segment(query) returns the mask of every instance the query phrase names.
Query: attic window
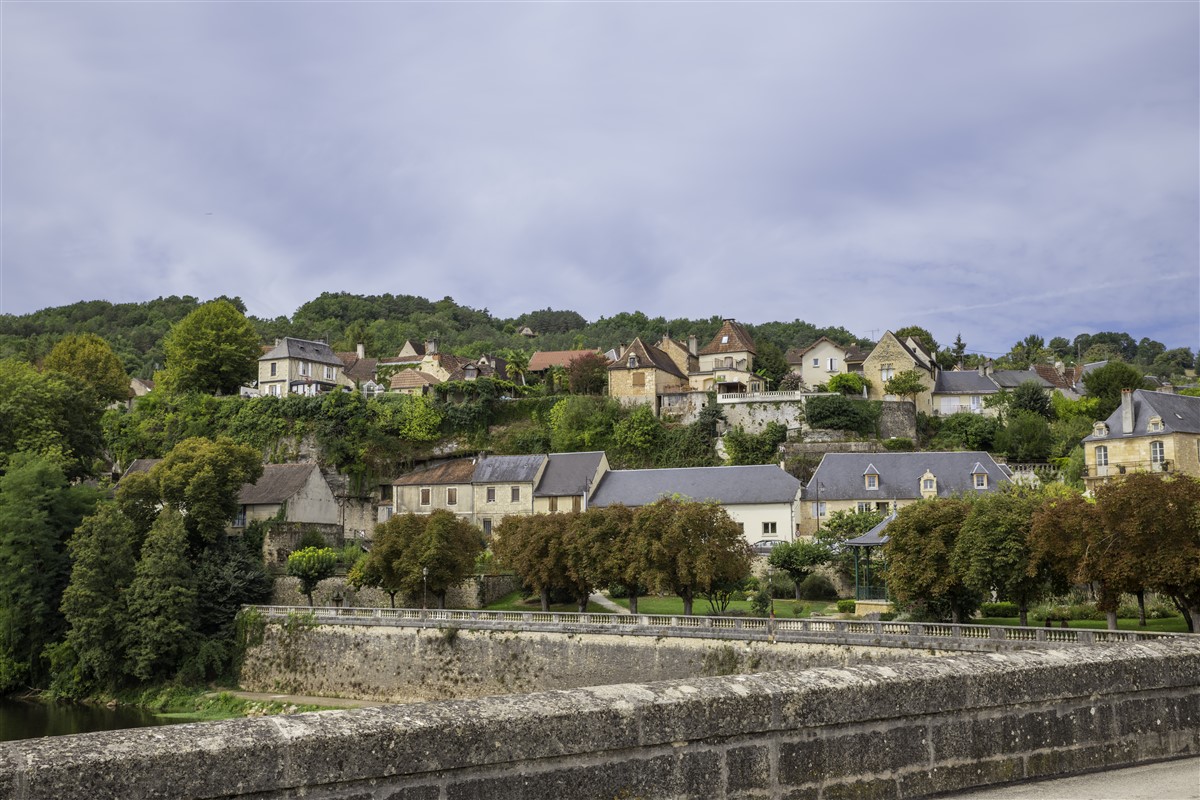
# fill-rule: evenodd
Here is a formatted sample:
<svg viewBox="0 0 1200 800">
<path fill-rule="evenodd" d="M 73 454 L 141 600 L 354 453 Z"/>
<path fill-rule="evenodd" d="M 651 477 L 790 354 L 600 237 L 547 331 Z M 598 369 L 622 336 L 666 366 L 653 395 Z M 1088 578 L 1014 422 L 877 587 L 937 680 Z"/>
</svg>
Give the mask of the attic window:
<svg viewBox="0 0 1200 800">
<path fill-rule="evenodd" d="M 936 480 L 932 478 L 924 478 L 922 481 L 922 491 L 934 491 L 936 487 Z"/>
<path fill-rule="evenodd" d="M 979 489 L 986 489 L 988 485 L 988 475 L 985 473 L 978 473 L 973 476 L 974 482 L 974 488 Z"/>
<path fill-rule="evenodd" d="M 1109 432 L 1108 425 L 1104 422 L 1098 422 L 1094 424 L 1093 435 L 1099 437 L 1107 437 Z"/>
<path fill-rule="evenodd" d="M 638 360 L 636 355 L 630 355 L 628 359 L 628 368 L 633 369 L 637 368 L 638 364 Z"/>
<path fill-rule="evenodd" d="M 1161 432 L 1163 429 L 1163 422 L 1161 416 L 1154 416 L 1149 419 L 1148 428 L 1148 432 Z"/>
<path fill-rule="evenodd" d="M 722 335 L 721 340 L 721 344 L 728 344 L 729 340 L 729 336 L 727 335 Z"/>
</svg>

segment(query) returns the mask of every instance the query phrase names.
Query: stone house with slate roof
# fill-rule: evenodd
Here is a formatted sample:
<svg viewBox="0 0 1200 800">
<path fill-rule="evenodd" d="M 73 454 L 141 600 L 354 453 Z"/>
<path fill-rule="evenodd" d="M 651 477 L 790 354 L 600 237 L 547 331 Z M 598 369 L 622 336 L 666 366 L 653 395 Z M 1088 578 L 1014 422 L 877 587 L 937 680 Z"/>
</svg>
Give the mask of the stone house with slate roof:
<svg viewBox="0 0 1200 800">
<path fill-rule="evenodd" d="M 230 526 L 238 530 L 255 521 L 274 519 L 281 514 L 284 522 L 341 526 L 342 520 L 341 508 L 319 466 L 313 462 L 287 464 L 267 464 L 261 477 L 253 484 L 244 485 L 238 495 L 239 513 Z"/>
<path fill-rule="evenodd" d="M 698 352 L 699 369 L 689 374 L 689 382 L 692 389 L 699 392 L 736 393 L 758 392 L 764 390 L 764 380 L 754 373 L 754 362 L 756 351 L 754 340 L 742 325 L 731 319 L 725 319 L 714 338 Z"/>
<path fill-rule="evenodd" d="M 415 513 L 428 514 L 439 509 L 449 510 L 483 529 L 485 535 L 490 535 L 493 526 L 509 514 L 530 514 L 534 512 L 534 490 L 541 478 L 549 459 L 546 455 L 526 456 L 490 456 L 473 459 L 458 459 L 427 469 L 405 475 L 393 482 L 393 514 Z"/>
<path fill-rule="evenodd" d="M 697 501 L 716 500 L 741 527 L 746 540 L 752 544 L 765 540 L 792 541 L 798 519 L 797 512 L 802 486 L 800 481 L 776 465 L 735 466 L 609 471 L 604 474 L 590 501 L 591 506 L 623 505 L 634 507 L 649 505 L 664 497 L 676 496 Z"/>
<path fill-rule="evenodd" d="M 985 405 L 986 398 L 1002 391 L 1011 391 L 1026 382 L 1031 381 L 1040 385 L 1046 393 L 1054 392 L 1056 386 L 1035 370 L 993 370 L 987 366 L 981 366 L 976 370 L 962 371 L 958 370 L 938 372 L 932 394 L 933 413 L 944 416 L 955 413 L 966 412 L 997 417 L 1000 411 L 999 407 Z"/>
<path fill-rule="evenodd" d="M 870 384 L 868 400 L 893 400 L 901 399 L 884 393 L 884 386 L 891 378 L 904 371 L 913 370 L 918 373 L 925 388 L 916 398 L 916 410 L 932 414 L 933 408 L 932 394 L 939 370 L 936 360 L 917 340 L 911 337 L 902 343 L 891 331 L 886 331 L 863 363 L 863 375 Z"/>
<path fill-rule="evenodd" d="M 606 453 L 601 451 L 573 453 L 550 453 L 541 478 L 533 492 L 533 513 L 577 512 L 588 509 L 590 496 L 609 469 Z"/>
<path fill-rule="evenodd" d="M 351 390 L 355 388 L 355 382 L 344 374 L 345 365 L 326 343 L 289 337 L 276 340 L 276 344 L 259 358 L 258 387 L 260 395 L 285 396 L 291 393 L 314 395 L 340 390 Z"/>
<path fill-rule="evenodd" d="M 922 498 L 947 497 L 965 493 L 994 491 L 1012 480 L 1008 468 L 995 462 L 987 452 L 897 452 L 893 453 L 826 453 L 804 489 L 799 525 L 802 534 L 812 536 L 818 529 L 823 519 L 838 511 L 866 512 L 871 511 L 893 512 Z"/>
<path fill-rule="evenodd" d="M 660 398 L 663 394 L 688 391 L 688 377 L 668 354 L 655 346 L 646 344 L 638 336 L 631 344 L 624 348 L 618 358 L 608 367 L 609 395 L 624 405 L 650 404 L 657 415 L 661 406 Z"/>
<path fill-rule="evenodd" d="M 1160 391 L 1156 392 L 1139 389 L 1122 391 L 1121 405 L 1104 421 L 1095 423 L 1092 433 L 1083 439 L 1085 454 L 1085 485 L 1089 491 L 1116 476 L 1137 472 L 1181 473 L 1200 478 L 1200 398 Z"/>
</svg>

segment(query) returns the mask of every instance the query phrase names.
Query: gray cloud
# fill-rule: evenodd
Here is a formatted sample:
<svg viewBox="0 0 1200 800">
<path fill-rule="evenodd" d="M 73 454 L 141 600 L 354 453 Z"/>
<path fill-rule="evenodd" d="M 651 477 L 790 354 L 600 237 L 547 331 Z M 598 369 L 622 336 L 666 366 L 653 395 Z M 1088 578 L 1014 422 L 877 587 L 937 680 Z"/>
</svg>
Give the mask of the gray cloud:
<svg viewBox="0 0 1200 800">
<path fill-rule="evenodd" d="M 260 316 L 287 315 L 323 290 L 444 296 L 506 316 L 548 306 L 576 309 L 589 318 L 637 309 L 669 317 L 721 314 L 753 322 L 800 318 L 859 332 L 922 323 L 943 341 L 961 331 L 970 348 L 1000 352 L 1031 331 L 1053 336 L 1109 328 L 1188 347 L 1200 345 L 1199 10 L 1194 4 L 1097 3 L 1067 4 L 8 4 L 3 24 L 3 312 L 18 313 L 82 299 L 141 300 L 164 294 L 238 294 Z"/>
</svg>

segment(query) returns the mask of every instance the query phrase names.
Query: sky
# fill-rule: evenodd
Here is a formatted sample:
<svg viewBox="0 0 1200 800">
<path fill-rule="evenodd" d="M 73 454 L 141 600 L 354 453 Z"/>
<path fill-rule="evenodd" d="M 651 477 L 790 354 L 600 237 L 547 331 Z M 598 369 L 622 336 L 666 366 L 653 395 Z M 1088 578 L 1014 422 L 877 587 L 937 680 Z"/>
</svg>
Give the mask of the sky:
<svg viewBox="0 0 1200 800">
<path fill-rule="evenodd" d="M 547 307 L 576 310 L 589 320 L 633 310 L 670 318 L 732 317 L 748 323 L 799 319 L 876 339 L 884 330 L 919 324 L 945 344 L 961 333 L 969 351 L 1002 353 L 1031 332 L 1047 338 L 1113 329 L 1191 349 L 1200 348 L 1200 4 L 1193 2 L 490 2 L 5 2 L 0 13 L 0 313 L 19 314 L 84 300 L 135 302 L 167 295 L 240 296 L 255 317 L 287 316 L 324 291 L 446 297 L 504 318 Z"/>
</svg>

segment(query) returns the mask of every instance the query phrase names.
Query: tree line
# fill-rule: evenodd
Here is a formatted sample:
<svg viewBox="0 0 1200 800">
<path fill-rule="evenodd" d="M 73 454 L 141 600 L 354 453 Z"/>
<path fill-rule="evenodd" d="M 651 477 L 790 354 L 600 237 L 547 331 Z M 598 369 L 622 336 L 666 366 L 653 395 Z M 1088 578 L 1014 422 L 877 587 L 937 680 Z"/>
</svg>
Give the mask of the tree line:
<svg viewBox="0 0 1200 800">
<path fill-rule="evenodd" d="M 921 500 L 901 509 L 886 530 L 888 539 L 883 548 L 887 586 L 900 607 L 922 618 L 965 621 L 990 598 L 1015 603 L 1024 626 L 1031 603 L 1063 593 L 1071 586 L 1089 584 L 1095 588 L 1097 607 L 1108 615 L 1109 627 L 1115 629 L 1118 600 L 1122 593 L 1136 594 L 1141 602 L 1149 590 L 1171 599 L 1194 631 L 1200 615 L 1200 480 L 1184 475 L 1165 477 L 1143 472 L 1101 485 L 1090 499 L 1058 483 L 1039 487 L 1015 485 L 987 494 Z"/>
</svg>

